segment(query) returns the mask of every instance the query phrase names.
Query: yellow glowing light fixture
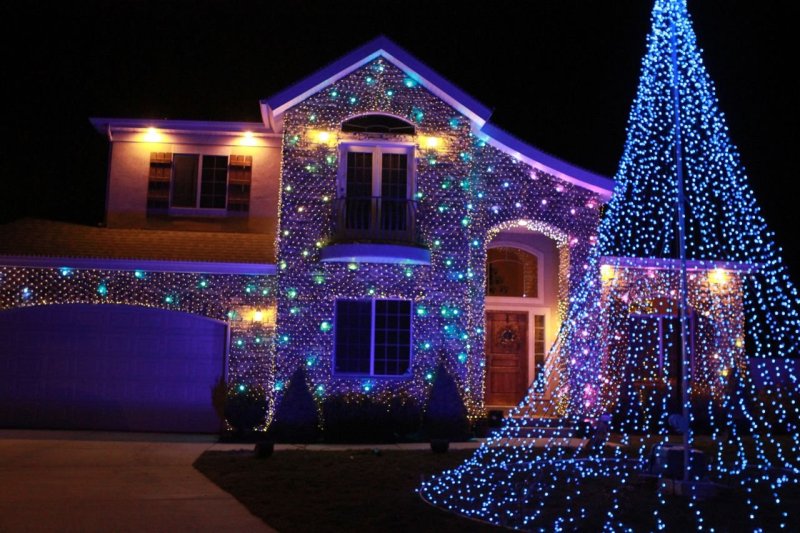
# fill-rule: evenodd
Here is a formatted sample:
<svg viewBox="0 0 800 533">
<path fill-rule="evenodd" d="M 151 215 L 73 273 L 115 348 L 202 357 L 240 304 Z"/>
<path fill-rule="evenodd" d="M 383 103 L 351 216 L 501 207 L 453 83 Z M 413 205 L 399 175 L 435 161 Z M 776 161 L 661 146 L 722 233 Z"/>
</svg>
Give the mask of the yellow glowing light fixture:
<svg viewBox="0 0 800 533">
<path fill-rule="evenodd" d="M 276 322 L 277 309 L 274 307 L 268 307 L 264 309 L 260 308 L 251 308 L 249 314 L 250 321 L 255 325 L 266 326 L 274 326 Z"/>
<path fill-rule="evenodd" d="M 160 142 L 162 139 L 162 134 L 154 127 L 149 127 L 143 137 L 146 142 Z"/>
<path fill-rule="evenodd" d="M 725 270 L 720 268 L 716 268 L 708 272 L 708 281 L 713 285 L 723 285 L 728 283 L 729 279 L 729 273 Z"/>
<path fill-rule="evenodd" d="M 254 133 L 251 131 L 244 131 L 241 138 L 238 144 L 245 146 L 255 146 L 257 143 Z"/>
<path fill-rule="evenodd" d="M 311 130 L 309 134 L 311 142 L 318 144 L 332 145 L 336 140 L 335 134 L 329 131 L 321 130 Z"/>
<path fill-rule="evenodd" d="M 614 267 L 612 265 L 604 264 L 600 266 L 600 271 L 602 282 L 606 282 L 610 281 L 614 279 L 616 274 Z"/>
<path fill-rule="evenodd" d="M 420 136 L 419 140 L 420 146 L 426 149 L 431 150 L 435 150 L 439 149 L 443 147 L 443 142 L 442 138 L 434 136 Z"/>
</svg>

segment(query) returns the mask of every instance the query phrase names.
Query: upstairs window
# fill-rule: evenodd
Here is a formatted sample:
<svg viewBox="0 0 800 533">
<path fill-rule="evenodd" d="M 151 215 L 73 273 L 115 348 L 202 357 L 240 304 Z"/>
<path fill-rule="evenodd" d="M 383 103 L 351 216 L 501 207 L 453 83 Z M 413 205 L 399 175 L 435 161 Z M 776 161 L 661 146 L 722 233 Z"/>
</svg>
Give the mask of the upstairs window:
<svg viewBox="0 0 800 533">
<path fill-rule="evenodd" d="M 228 157 L 224 156 L 191 154 L 174 154 L 173 159 L 173 169 L 170 206 L 178 208 L 221 209 L 226 209 Z"/>
<path fill-rule="evenodd" d="M 413 158 L 413 147 L 400 145 L 354 145 L 342 145 L 344 165 L 339 188 L 342 222 L 339 228 L 353 236 L 369 239 L 406 241 L 412 239 L 414 218 L 413 191 L 413 175 L 411 169 Z"/>
<path fill-rule="evenodd" d="M 176 154 L 153 151 L 150 155 L 150 164 L 148 180 L 147 205 L 148 215 L 169 215 L 192 214 L 198 211 L 205 212 L 221 212 L 246 214 L 249 210 L 252 173 L 252 155 L 234 155 Z"/>
<path fill-rule="evenodd" d="M 407 300 L 337 300 L 335 311 L 335 353 L 334 370 L 338 374 L 373 376 L 402 376 L 410 373 L 411 357 L 411 302 Z"/>
</svg>

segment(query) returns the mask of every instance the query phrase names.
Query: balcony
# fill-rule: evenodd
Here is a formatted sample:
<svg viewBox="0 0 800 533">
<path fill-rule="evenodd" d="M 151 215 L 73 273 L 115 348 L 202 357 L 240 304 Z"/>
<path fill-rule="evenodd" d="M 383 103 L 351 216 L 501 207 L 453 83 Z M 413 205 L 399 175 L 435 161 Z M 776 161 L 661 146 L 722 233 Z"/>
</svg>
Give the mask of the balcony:
<svg viewBox="0 0 800 533">
<path fill-rule="evenodd" d="M 408 199 L 398 199 L 383 197 L 347 197 L 334 200 L 334 231 L 331 243 L 322 250 L 322 262 L 352 262 L 418 264 L 430 264 L 430 252 L 421 244 L 416 224 L 416 202 Z"/>
</svg>

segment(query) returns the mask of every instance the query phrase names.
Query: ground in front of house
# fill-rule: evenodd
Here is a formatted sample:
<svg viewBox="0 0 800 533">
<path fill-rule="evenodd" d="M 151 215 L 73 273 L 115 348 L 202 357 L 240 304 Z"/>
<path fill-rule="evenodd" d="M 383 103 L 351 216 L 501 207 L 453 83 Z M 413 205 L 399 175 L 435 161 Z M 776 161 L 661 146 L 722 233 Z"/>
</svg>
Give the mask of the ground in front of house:
<svg viewBox="0 0 800 533">
<path fill-rule="evenodd" d="M 206 450 L 230 449 L 230 445 L 217 445 L 215 436 L 61 431 L 0 430 L 0 531 L 159 532 L 204 532 L 274 531 L 230 495 L 222 490 L 191 466 L 196 458 Z"/>
<path fill-rule="evenodd" d="M 244 504 L 252 513 L 280 531 L 292 532 L 409 531 L 463 532 L 470 531 L 501 531 L 498 528 L 433 507 L 424 502 L 415 491 L 422 479 L 460 465 L 474 454 L 474 449 L 451 449 L 447 454 L 434 454 L 428 447 L 412 449 L 382 449 L 376 452 L 367 445 L 355 450 L 329 451 L 335 447 L 320 445 L 294 449 L 281 445 L 269 458 L 259 459 L 250 451 L 211 451 L 203 454 L 194 465 L 197 469 Z M 585 517 L 581 530 L 598 531 L 602 529 L 611 505 L 618 505 L 618 519 L 638 531 L 653 530 L 653 509 L 659 509 L 670 530 L 689 531 L 697 528 L 695 508 L 700 507 L 707 519 L 721 531 L 736 531 L 750 524 L 747 499 L 760 503 L 759 519 L 770 530 L 778 530 L 785 520 L 775 504 L 773 492 L 767 485 L 747 494 L 733 486 L 722 487 L 717 497 L 689 506 L 687 500 L 679 496 L 667 495 L 660 501 L 654 478 L 637 476 L 619 490 L 618 483 L 604 477 L 584 481 L 582 498 L 574 498 L 575 485 L 563 475 L 552 489 L 555 503 L 544 510 L 541 523 L 548 524 L 566 510 L 562 506 L 576 504 L 585 509 Z M 781 493 L 787 509 L 800 509 L 800 493 L 790 488 Z M 530 460 L 546 451 L 529 448 Z M 698 440 L 695 444 L 704 449 L 712 443 Z M 608 454 L 613 457 L 616 453 L 609 448 Z M 752 447 L 750 440 L 745 438 L 748 448 Z"/>
<path fill-rule="evenodd" d="M 423 476 L 427 477 L 457 466 L 474 454 L 474 449 L 455 449 L 443 454 L 433 454 L 429 446 L 415 450 L 361 448 L 341 451 L 281 450 L 264 459 L 255 458 L 252 451 L 234 452 L 206 452 L 196 461 L 195 467 L 225 490 L 231 493 L 253 513 L 280 531 L 291 532 L 373 532 L 428 531 L 462 533 L 502 530 L 496 527 L 470 520 L 428 505 L 415 492 Z"/>
</svg>

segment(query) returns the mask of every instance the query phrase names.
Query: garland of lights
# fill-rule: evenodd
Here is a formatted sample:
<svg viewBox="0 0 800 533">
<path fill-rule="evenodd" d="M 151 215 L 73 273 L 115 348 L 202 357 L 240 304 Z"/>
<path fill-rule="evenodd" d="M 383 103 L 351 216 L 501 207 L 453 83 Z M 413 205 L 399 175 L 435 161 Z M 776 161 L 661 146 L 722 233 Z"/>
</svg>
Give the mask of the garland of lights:
<svg viewBox="0 0 800 533">
<path fill-rule="evenodd" d="M 320 400 L 329 395 L 355 396 L 366 393 L 384 403 L 401 394 L 423 403 L 440 361 L 455 379 L 471 418 L 483 415 L 484 381 L 484 313 L 486 246 L 498 231 L 521 225 L 554 239 L 559 244 L 561 306 L 571 279 L 578 280 L 596 228 L 600 202 L 597 195 L 534 169 L 494 147 L 471 132 L 470 122 L 388 61 L 378 57 L 285 113 L 281 178 L 280 233 L 277 240 L 278 262 L 277 384 L 283 384 L 299 365 L 306 365 L 308 385 Z M 322 263 L 319 252 L 332 238 L 340 141 L 354 140 L 371 141 L 375 137 L 341 132 L 341 124 L 352 116 L 378 112 L 401 117 L 415 125 L 417 135 L 384 136 L 380 141 L 413 143 L 418 226 L 423 245 L 431 251 L 431 265 L 420 266 L 396 264 Z M 411 376 L 405 378 L 337 377 L 332 367 L 335 298 L 399 298 L 413 301 L 412 329 L 414 333 Z"/>
<path fill-rule="evenodd" d="M 571 293 L 568 314 L 551 355 L 551 384 L 556 399 L 544 414 L 556 417 L 547 428 L 529 428 L 534 391 L 503 427 L 464 464 L 422 484 L 419 492 L 429 502 L 477 519 L 524 530 L 564 529 L 653 530 L 687 527 L 702 529 L 798 527 L 797 511 L 784 503 L 800 482 L 800 414 L 796 397 L 797 377 L 787 359 L 800 349 L 800 302 L 749 187 L 700 56 L 685 0 L 656 0 L 638 93 L 630 114 L 627 140 L 617 175 L 615 193 L 599 226 L 598 243 L 583 264 L 587 274 Z M 688 300 L 693 322 L 690 351 L 689 421 L 672 417 L 677 381 L 669 379 L 671 361 L 658 358 L 673 351 L 669 323 L 679 302 L 679 280 L 682 266 L 676 259 L 676 173 L 673 89 L 678 95 L 686 197 Z M 688 445 L 708 449 L 708 465 L 691 454 L 686 483 L 660 466 L 658 454 L 680 440 L 674 426 L 687 428 Z M 712 501 L 704 502 L 702 490 L 724 485 L 743 504 L 735 510 L 742 522 L 724 524 Z M 634 510 L 635 526 L 625 506 L 630 494 L 652 486 L 649 508 Z M 595 440 L 575 439 L 586 416 L 596 425 Z M 688 492 L 679 503 L 667 493 L 677 487 Z M 666 347 L 653 352 L 653 339 Z"/>
</svg>

